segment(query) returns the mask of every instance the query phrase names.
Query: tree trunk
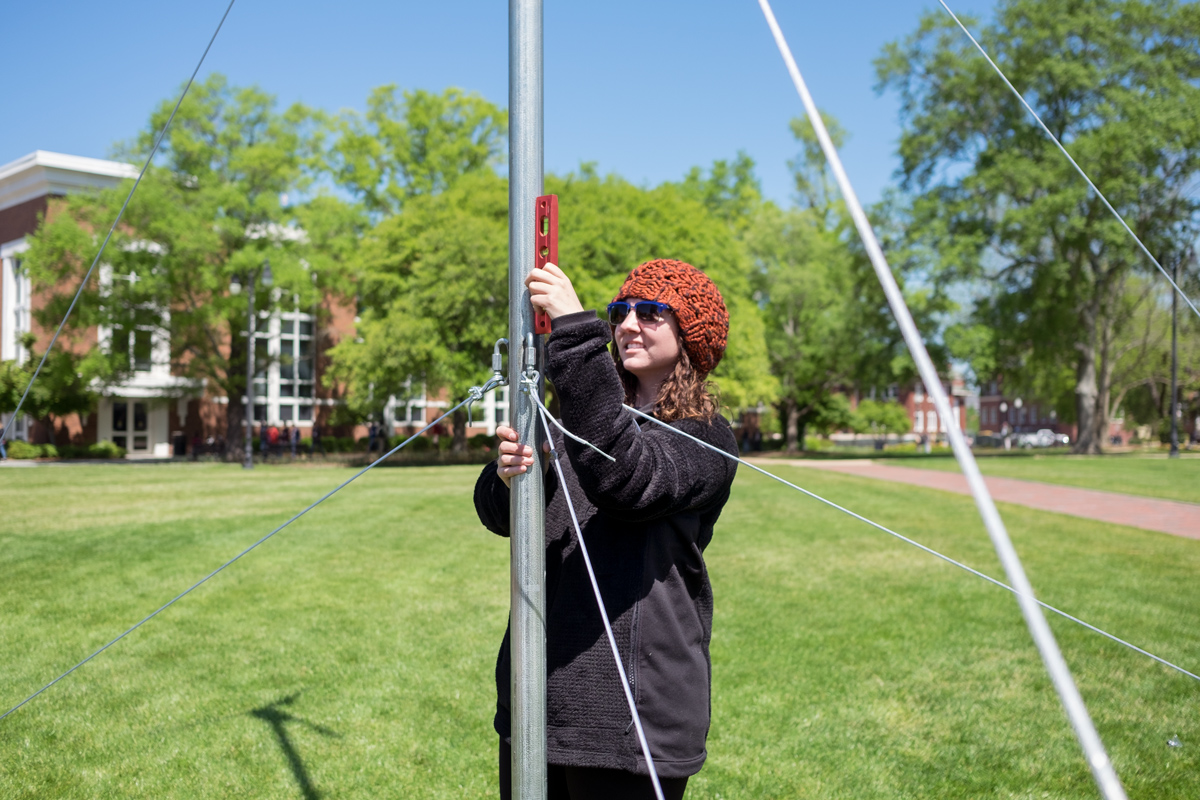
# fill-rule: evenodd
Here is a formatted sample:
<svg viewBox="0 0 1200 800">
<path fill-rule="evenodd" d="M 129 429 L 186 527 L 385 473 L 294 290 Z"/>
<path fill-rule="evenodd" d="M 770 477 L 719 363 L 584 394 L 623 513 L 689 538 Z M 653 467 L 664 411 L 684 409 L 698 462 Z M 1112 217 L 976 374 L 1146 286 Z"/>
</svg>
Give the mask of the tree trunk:
<svg viewBox="0 0 1200 800">
<path fill-rule="evenodd" d="M 244 398 L 248 390 L 246 384 L 247 352 L 247 340 L 244 327 L 239 330 L 235 324 L 231 330 L 230 353 L 224 384 L 228 401 L 226 405 L 226 422 L 224 459 L 235 462 L 245 460 L 245 416 Z"/>
<path fill-rule="evenodd" d="M 798 426 L 798 446 L 799 452 L 803 453 L 806 452 L 806 439 L 807 419 L 799 421 Z"/>
<path fill-rule="evenodd" d="M 460 409 L 452 414 L 453 432 L 453 436 L 451 452 L 458 454 L 467 452 L 467 440 L 466 436 L 467 420 L 467 415 L 464 410 Z"/>
<path fill-rule="evenodd" d="M 56 447 L 56 423 L 53 415 L 47 414 L 44 421 L 46 425 L 48 433 L 48 442 L 52 447 Z"/>
<path fill-rule="evenodd" d="M 785 445 L 787 453 L 796 453 L 799 428 L 799 417 L 797 404 L 793 399 L 785 398 L 780 403 L 780 416 L 784 423 Z"/>
<path fill-rule="evenodd" d="M 1099 454 L 1101 450 L 1101 442 L 1099 428 L 1103 414 L 1098 413 L 1099 389 L 1097 379 L 1097 368 L 1094 348 L 1089 344 L 1079 346 L 1080 354 L 1077 364 L 1077 381 L 1075 390 L 1077 425 L 1077 438 L 1072 452 L 1079 454 Z"/>
<path fill-rule="evenodd" d="M 226 409 L 225 459 L 231 461 L 239 461 L 244 460 L 245 454 L 245 409 L 241 396 L 230 393 Z"/>
</svg>

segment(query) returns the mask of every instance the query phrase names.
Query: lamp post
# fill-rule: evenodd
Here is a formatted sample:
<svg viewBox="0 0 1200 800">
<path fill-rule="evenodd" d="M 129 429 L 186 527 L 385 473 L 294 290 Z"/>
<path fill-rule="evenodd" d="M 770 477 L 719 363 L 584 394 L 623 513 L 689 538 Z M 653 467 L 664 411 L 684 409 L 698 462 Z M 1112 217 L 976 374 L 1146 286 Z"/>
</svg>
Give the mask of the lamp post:
<svg viewBox="0 0 1200 800">
<path fill-rule="evenodd" d="M 1004 422 L 1002 426 L 1001 432 L 1004 438 L 1004 448 L 1006 451 L 1010 449 L 1010 435 L 1011 427 L 1008 413 L 1009 409 L 1007 402 L 1003 401 L 999 404 L 999 412 L 1004 415 Z"/>
<path fill-rule="evenodd" d="M 1179 452 L 1179 410 L 1177 380 L 1177 328 L 1178 292 L 1172 292 L 1171 361 L 1171 386 L 1169 407 L 1170 415 L 1170 443 L 1169 458 L 1179 458 Z M 1173 265 L 1173 272 L 1172 279 L 1178 286 L 1178 258 Z"/>
<path fill-rule="evenodd" d="M 256 282 L 260 277 L 264 287 L 269 288 L 274 284 L 269 259 L 264 261 L 262 269 L 248 273 L 246 282 L 247 296 L 247 363 L 246 386 L 244 398 L 244 469 L 253 469 L 253 409 L 256 339 L 254 287 Z M 233 295 L 240 293 L 242 286 L 239 276 L 235 275 L 231 280 L 230 290 Z"/>
</svg>

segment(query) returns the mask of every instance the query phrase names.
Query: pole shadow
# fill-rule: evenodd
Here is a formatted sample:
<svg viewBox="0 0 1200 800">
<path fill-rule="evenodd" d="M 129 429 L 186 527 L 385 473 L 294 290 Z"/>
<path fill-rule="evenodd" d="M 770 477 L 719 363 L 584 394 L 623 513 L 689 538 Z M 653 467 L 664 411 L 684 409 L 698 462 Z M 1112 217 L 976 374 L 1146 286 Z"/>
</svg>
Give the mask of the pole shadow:
<svg viewBox="0 0 1200 800">
<path fill-rule="evenodd" d="M 283 708 L 293 705 L 301 693 L 297 692 L 265 706 L 251 710 L 250 715 L 268 724 L 287 760 L 288 764 L 304 800 L 319 800 L 321 795 L 314 785 L 300 756 L 287 731 L 286 725 L 290 723 L 298 723 L 323 736 L 340 739 L 339 733 L 290 713 Z"/>
</svg>

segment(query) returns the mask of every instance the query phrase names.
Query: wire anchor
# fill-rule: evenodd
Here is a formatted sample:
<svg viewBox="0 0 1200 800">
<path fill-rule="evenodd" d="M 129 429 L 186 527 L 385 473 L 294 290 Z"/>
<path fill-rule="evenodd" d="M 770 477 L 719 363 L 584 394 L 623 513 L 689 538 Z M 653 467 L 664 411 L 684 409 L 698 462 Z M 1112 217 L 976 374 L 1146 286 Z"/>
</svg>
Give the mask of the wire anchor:
<svg viewBox="0 0 1200 800">
<path fill-rule="evenodd" d="M 507 350 L 509 346 L 508 339 L 502 337 L 495 342 L 492 357 L 492 377 L 481 386 L 471 387 L 468 391 L 469 398 L 466 403 L 468 414 L 468 426 L 473 425 L 472 411 L 474 403 L 480 401 L 486 393 L 500 387 L 507 386 L 508 382 L 503 373 L 503 357 L 500 351 L 501 344 Z"/>
</svg>

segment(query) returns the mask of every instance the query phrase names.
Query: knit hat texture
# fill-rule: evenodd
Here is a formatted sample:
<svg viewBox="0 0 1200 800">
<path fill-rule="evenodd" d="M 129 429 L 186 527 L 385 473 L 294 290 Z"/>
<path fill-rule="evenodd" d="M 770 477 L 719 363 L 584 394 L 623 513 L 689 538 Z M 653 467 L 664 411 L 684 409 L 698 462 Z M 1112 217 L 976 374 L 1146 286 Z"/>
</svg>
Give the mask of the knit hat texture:
<svg viewBox="0 0 1200 800">
<path fill-rule="evenodd" d="M 678 260 L 657 259 L 645 262 L 631 271 L 614 300 L 633 298 L 663 302 L 671 307 L 678 322 L 684 347 L 695 370 L 706 375 L 715 368 L 723 356 L 726 347 L 729 327 L 729 315 L 718 288 L 709 277 L 692 265 Z"/>
</svg>

